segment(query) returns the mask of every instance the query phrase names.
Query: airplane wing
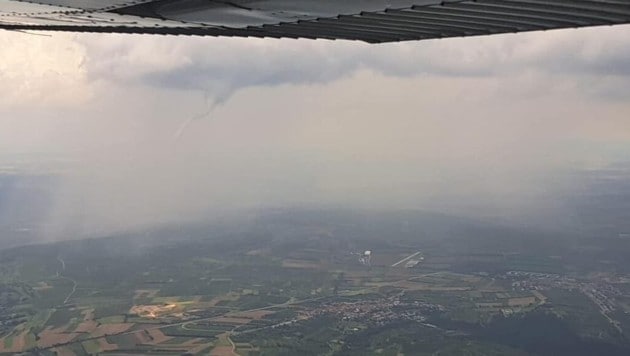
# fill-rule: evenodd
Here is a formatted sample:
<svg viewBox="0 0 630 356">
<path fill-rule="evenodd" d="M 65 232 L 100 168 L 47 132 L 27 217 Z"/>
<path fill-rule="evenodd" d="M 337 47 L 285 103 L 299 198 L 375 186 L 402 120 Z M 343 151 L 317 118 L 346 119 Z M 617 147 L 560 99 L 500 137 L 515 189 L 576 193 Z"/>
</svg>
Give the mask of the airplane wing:
<svg viewBox="0 0 630 356">
<path fill-rule="evenodd" d="M 180 35 L 331 39 L 360 40 L 372 43 L 483 35 L 630 23 L 630 0 L 382 0 L 0 0 L 0 29 L 21 31 L 32 30 Z"/>
</svg>

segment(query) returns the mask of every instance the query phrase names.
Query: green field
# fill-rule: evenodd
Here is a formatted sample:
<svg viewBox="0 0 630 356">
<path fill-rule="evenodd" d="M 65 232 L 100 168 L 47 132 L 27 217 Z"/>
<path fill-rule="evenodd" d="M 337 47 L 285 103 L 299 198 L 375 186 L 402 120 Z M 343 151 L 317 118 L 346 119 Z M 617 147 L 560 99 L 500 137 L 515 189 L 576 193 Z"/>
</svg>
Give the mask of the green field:
<svg viewBox="0 0 630 356">
<path fill-rule="evenodd" d="M 13 338 L 12 336 L 8 336 L 4 338 L 4 347 L 8 349 L 12 347 L 13 343 Z"/>
<path fill-rule="evenodd" d="M 93 340 L 89 340 L 81 343 L 81 344 L 85 351 L 89 354 L 96 354 L 100 352 L 100 347 L 97 341 Z"/>
</svg>

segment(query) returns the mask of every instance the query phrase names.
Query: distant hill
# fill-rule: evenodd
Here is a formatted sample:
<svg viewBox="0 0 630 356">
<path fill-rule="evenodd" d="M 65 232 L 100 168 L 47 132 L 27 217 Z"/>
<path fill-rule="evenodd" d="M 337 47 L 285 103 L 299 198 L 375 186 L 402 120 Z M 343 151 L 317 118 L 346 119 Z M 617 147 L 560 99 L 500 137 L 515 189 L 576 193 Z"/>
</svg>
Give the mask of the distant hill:
<svg viewBox="0 0 630 356">
<path fill-rule="evenodd" d="M 31 243 L 37 239 L 41 226 L 45 222 L 52 207 L 53 194 L 58 180 L 52 176 L 38 175 L 28 175 L 6 174 L 0 176 L 0 248 L 4 248 Z"/>
</svg>

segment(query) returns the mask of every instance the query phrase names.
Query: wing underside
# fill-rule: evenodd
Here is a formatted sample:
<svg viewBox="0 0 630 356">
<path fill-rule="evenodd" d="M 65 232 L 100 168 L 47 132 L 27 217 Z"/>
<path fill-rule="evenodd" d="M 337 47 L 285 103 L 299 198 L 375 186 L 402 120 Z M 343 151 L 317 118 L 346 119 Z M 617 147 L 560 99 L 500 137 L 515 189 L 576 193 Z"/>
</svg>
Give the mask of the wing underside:
<svg viewBox="0 0 630 356">
<path fill-rule="evenodd" d="M 630 0 L 453 0 L 449 1 L 423 0 L 236 0 L 229 1 L 206 0 L 0 0 L 0 29 L 153 34 L 287 38 L 312 38 L 359 40 L 374 43 L 483 35 L 630 23 Z"/>
</svg>

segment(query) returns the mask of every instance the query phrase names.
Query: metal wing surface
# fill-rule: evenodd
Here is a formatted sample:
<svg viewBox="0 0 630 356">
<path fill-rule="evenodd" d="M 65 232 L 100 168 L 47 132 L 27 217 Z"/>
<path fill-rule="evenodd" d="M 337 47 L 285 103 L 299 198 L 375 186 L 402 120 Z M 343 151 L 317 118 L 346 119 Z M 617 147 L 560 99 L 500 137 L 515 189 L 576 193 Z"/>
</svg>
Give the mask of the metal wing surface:
<svg viewBox="0 0 630 356">
<path fill-rule="evenodd" d="M 630 23 L 630 0 L 421 0 L 148 0 L 0 0 L 0 29 L 149 34 L 254 37 L 330 39 L 359 40 L 374 43 L 485 35 L 566 28 L 611 25 Z"/>
</svg>

